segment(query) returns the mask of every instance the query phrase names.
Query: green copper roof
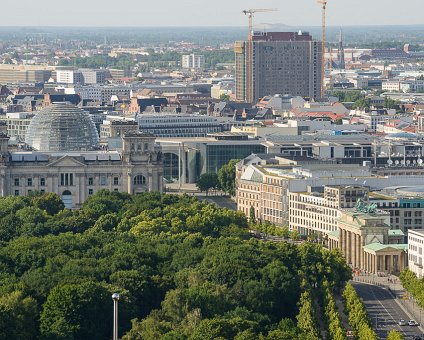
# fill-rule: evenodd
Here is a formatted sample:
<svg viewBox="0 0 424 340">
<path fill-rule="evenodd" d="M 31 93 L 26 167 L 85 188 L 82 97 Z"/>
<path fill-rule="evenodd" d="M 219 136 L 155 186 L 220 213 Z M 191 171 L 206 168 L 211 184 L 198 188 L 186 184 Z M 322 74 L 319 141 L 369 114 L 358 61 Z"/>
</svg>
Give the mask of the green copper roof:
<svg viewBox="0 0 424 340">
<path fill-rule="evenodd" d="M 383 250 L 387 248 L 393 248 L 401 250 L 407 250 L 408 245 L 406 244 L 386 244 L 376 243 L 372 243 L 362 247 L 365 249 L 363 250 L 373 251 L 375 251 L 374 252 Z"/>
<path fill-rule="evenodd" d="M 398 229 L 393 229 L 388 231 L 389 236 L 405 236 L 404 232 L 402 230 Z"/>
<path fill-rule="evenodd" d="M 334 231 L 328 233 L 327 235 L 332 237 L 339 238 L 340 234 L 340 230 L 338 229 Z"/>
</svg>

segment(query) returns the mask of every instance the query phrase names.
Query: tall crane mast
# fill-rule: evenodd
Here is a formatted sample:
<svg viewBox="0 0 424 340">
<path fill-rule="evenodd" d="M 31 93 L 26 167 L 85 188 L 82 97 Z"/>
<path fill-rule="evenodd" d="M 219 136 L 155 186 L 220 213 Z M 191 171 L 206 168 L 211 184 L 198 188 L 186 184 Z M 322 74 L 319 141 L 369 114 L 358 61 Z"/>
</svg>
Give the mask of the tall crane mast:
<svg viewBox="0 0 424 340">
<path fill-rule="evenodd" d="M 253 18 L 255 13 L 262 12 L 270 12 L 277 11 L 277 9 L 248 9 L 250 10 L 245 10 L 241 11 L 248 17 L 248 32 L 247 51 L 245 59 L 245 77 L 246 81 L 245 82 L 246 86 L 245 91 L 245 100 L 250 103 L 253 103 L 254 98 L 253 87 Z"/>
<path fill-rule="evenodd" d="M 325 56 L 326 36 L 326 12 L 327 0 L 317 0 L 318 4 L 321 6 L 322 10 L 322 50 L 321 71 L 321 98 L 325 97 L 324 96 L 324 92 L 325 86 L 324 87 L 325 73 Z"/>
</svg>

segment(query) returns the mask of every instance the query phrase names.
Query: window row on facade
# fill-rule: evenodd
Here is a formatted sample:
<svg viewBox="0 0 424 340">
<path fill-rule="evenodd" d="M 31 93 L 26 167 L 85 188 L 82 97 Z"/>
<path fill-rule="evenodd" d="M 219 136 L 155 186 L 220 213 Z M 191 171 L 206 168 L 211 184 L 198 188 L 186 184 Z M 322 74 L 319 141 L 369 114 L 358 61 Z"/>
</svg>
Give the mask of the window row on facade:
<svg viewBox="0 0 424 340">
<path fill-rule="evenodd" d="M 20 178 L 22 177 L 15 177 L 13 181 L 13 186 L 18 187 L 25 185 L 27 187 L 32 187 L 36 185 L 36 179 L 32 177 Z M 73 173 L 61 173 L 59 179 L 59 186 L 75 186 L 75 177 Z M 95 176 L 88 176 L 87 179 L 87 186 L 93 186 L 97 184 L 101 186 L 105 186 L 109 185 L 108 176 L 99 176 L 96 184 Z M 146 185 L 146 177 L 142 175 L 136 175 L 133 179 L 133 185 Z M 113 176 L 111 179 L 111 184 L 115 185 L 120 185 L 120 176 Z M 41 187 L 47 186 L 45 177 L 39 177 L 38 185 Z"/>
</svg>

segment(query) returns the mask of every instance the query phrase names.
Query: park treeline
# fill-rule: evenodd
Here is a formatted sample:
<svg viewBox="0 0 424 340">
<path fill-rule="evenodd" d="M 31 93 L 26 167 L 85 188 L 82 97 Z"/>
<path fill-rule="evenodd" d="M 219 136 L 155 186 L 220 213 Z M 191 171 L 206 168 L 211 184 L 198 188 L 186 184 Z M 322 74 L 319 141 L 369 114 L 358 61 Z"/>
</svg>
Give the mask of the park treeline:
<svg viewBox="0 0 424 340">
<path fill-rule="evenodd" d="M 131 196 L 127 194 L 102 190 L 89 198 L 79 210 L 66 210 L 59 196 L 52 194 L 35 194 L 25 197 L 0 197 L 0 339 L 110 339 L 112 335 L 113 302 L 110 295 L 115 292 L 120 293 L 119 310 L 119 335 L 125 339 L 307 339 L 310 334 L 319 337 L 317 329 L 311 329 L 314 303 L 311 299 L 325 285 L 327 297 L 324 306 L 330 301 L 332 292 L 341 291 L 351 274 L 340 252 L 326 250 L 319 245 L 307 243 L 296 245 L 286 242 L 266 242 L 250 237 L 247 218 L 242 213 L 220 208 L 189 196 L 163 195 L 156 192 Z M 326 317 L 334 330 L 340 327 L 332 306 Z"/>
</svg>

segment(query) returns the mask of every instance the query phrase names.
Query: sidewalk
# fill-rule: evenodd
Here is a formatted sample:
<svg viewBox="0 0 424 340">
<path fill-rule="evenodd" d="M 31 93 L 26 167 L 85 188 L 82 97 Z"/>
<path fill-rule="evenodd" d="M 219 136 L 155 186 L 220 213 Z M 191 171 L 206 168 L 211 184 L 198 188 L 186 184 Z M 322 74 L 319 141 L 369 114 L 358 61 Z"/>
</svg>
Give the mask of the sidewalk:
<svg viewBox="0 0 424 340">
<path fill-rule="evenodd" d="M 347 332 L 349 331 L 353 331 L 349 323 L 348 316 L 344 311 L 345 306 L 344 305 L 343 298 L 341 295 L 335 294 L 334 296 L 335 302 L 339 316 L 340 316 L 342 324 L 344 328 Z"/>
<path fill-rule="evenodd" d="M 387 288 L 390 291 L 397 302 L 408 314 L 412 316 L 414 320 L 418 322 L 420 330 L 424 333 L 424 330 L 422 326 L 422 322 L 424 321 L 424 312 L 422 308 L 420 308 L 418 304 L 415 300 L 404 288 L 401 283 L 399 278 L 394 275 L 390 275 L 387 277 L 382 277 L 375 275 L 368 274 L 370 275 L 354 275 L 353 280 L 355 281 L 362 282 Z"/>
</svg>

